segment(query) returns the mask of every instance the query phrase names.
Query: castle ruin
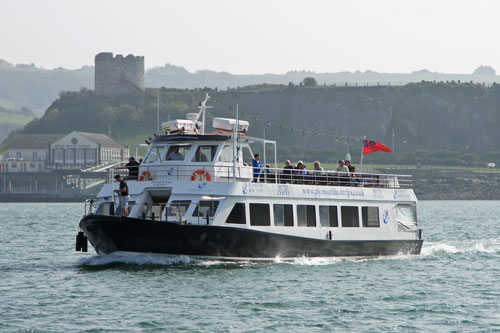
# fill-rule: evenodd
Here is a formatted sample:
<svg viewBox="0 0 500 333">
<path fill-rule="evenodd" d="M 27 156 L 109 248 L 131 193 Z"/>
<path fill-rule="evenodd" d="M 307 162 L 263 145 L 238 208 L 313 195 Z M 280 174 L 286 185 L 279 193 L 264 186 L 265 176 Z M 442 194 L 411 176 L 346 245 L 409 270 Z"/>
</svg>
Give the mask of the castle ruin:
<svg viewBox="0 0 500 333">
<path fill-rule="evenodd" d="M 95 59 L 95 93 L 99 95 L 110 95 L 114 96 L 123 95 L 139 94 L 145 92 L 145 68 L 143 56 L 134 56 L 130 54 L 125 57 L 121 55 L 117 55 L 113 58 L 113 53 L 107 52 L 96 54 Z"/>
</svg>

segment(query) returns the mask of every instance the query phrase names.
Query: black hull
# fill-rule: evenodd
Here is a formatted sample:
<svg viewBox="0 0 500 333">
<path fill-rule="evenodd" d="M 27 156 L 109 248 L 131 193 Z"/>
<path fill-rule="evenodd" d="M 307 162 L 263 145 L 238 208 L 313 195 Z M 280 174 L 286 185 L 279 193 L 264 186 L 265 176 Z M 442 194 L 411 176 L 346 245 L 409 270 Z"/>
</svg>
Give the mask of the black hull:
<svg viewBox="0 0 500 333">
<path fill-rule="evenodd" d="M 175 223 L 154 221 L 123 217 L 90 215 L 83 218 L 79 225 L 93 246 L 100 255 L 120 251 L 177 255 L 186 255 L 196 257 L 240 258 L 272 259 L 277 257 L 284 258 L 292 258 L 304 256 L 314 257 L 361 256 L 366 257 L 405 254 L 420 254 L 423 240 L 345 241 L 323 240 L 277 234 L 234 227 L 225 227 L 206 225 L 183 225 Z"/>
</svg>

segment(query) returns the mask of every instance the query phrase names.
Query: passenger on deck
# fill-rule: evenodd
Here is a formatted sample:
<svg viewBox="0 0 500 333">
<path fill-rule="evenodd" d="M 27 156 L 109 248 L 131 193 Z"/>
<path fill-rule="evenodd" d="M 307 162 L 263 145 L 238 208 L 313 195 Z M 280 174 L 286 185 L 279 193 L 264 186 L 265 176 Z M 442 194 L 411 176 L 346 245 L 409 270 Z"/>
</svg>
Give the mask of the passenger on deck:
<svg viewBox="0 0 500 333">
<path fill-rule="evenodd" d="M 179 160 L 183 161 L 184 160 L 184 156 L 179 151 L 179 146 L 175 146 L 171 152 L 167 155 L 166 160 Z"/>
<path fill-rule="evenodd" d="M 128 216 L 128 203 L 130 199 L 127 183 L 122 179 L 120 175 L 117 175 L 114 177 L 117 182 L 119 182 L 119 189 L 112 191 L 119 194 L 119 204 L 115 211 L 115 215 L 119 215 Z"/>
<path fill-rule="evenodd" d="M 296 182 L 300 184 L 303 184 L 305 179 L 305 176 L 309 174 L 308 173 L 304 164 L 303 161 L 299 160 L 294 171 L 295 177 L 294 177 Z"/>
<path fill-rule="evenodd" d="M 260 155 L 255 153 L 254 158 L 252 161 L 253 171 L 253 181 L 258 183 L 261 172 L 261 168 L 262 170 L 263 166 L 262 162 L 260 162 Z"/>
<path fill-rule="evenodd" d="M 349 176 L 349 170 L 347 166 L 345 164 L 344 160 L 339 160 L 339 165 L 336 169 L 338 178 L 337 179 L 337 183 L 344 186 L 349 184 L 350 181 Z"/>
<path fill-rule="evenodd" d="M 130 180 L 137 180 L 138 178 L 139 167 L 140 163 L 137 162 L 133 156 L 132 155 L 129 159 L 129 164 L 128 162 L 125 166 L 128 170 L 128 177 L 125 179 Z"/>
<path fill-rule="evenodd" d="M 290 160 L 286 160 L 285 163 L 283 170 L 282 182 L 286 183 L 290 183 L 291 181 L 294 167 L 289 163 L 291 163 Z"/>
<path fill-rule="evenodd" d="M 313 162 L 314 168 L 312 172 L 312 173 L 314 177 L 314 180 L 316 184 L 325 185 L 326 181 L 324 170 L 320 165 L 320 163 L 319 161 L 315 161 Z"/>
<path fill-rule="evenodd" d="M 349 174 L 350 178 L 352 187 L 353 186 L 359 186 L 360 184 L 360 182 L 355 172 L 356 171 L 355 167 L 351 165 L 350 168 L 350 172 Z"/>
</svg>

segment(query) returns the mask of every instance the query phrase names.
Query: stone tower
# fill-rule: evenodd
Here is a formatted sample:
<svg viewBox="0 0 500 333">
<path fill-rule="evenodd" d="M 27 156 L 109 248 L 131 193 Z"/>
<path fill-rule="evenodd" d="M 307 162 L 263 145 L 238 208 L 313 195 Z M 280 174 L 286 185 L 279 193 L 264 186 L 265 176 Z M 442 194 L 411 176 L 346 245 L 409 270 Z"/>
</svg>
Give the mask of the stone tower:
<svg viewBox="0 0 500 333">
<path fill-rule="evenodd" d="M 117 55 L 113 58 L 113 53 L 102 52 L 95 56 L 95 93 L 101 95 L 114 95 L 112 96 L 122 95 L 139 94 L 145 92 L 145 69 L 143 56 L 134 56 L 130 54 L 125 57 L 121 55 Z"/>
</svg>

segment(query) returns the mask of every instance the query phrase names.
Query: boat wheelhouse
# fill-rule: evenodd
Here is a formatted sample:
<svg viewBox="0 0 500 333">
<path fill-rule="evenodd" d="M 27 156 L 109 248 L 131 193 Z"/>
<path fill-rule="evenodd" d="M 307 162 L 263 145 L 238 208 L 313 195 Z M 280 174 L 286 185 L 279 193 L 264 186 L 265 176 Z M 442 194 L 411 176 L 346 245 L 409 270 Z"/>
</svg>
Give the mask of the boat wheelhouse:
<svg viewBox="0 0 500 333">
<path fill-rule="evenodd" d="M 110 169 L 110 182 L 102 188 L 96 199 L 87 202 L 85 215 L 80 223 L 81 232 L 77 238 L 77 251 L 83 247 L 82 239 L 87 237 L 99 255 L 116 252 L 151 253 L 165 255 L 186 255 L 191 257 L 236 260 L 286 260 L 298 257 L 371 256 L 406 254 L 419 254 L 423 243 L 416 215 L 417 200 L 412 188 L 411 176 L 367 173 L 356 173 L 357 178 L 354 182 L 350 175 L 333 171 L 313 172 L 275 168 L 254 168 L 251 163 L 254 153 L 251 148 L 259 145 L 264 164 L 270 161 L 277 167 L 276 142 L 247 136 L 248 122 L 235 119 L 213 118 L 214 133 L 204 134 L 206 98 L 197 114 L 188 114 L 187 121 L 176 120 L 162 124 L 166 134 L 155 137 L 149 145 L 148 153 L 138 169 L 138 177 L 126 180 L 130 196 L 128 216 L 121 215 L 117 207 L 117 198 L 113 191 L 119 184 L 113 180 L 114 173 L 125 173 L 123 169 Z"/>
</svg>

